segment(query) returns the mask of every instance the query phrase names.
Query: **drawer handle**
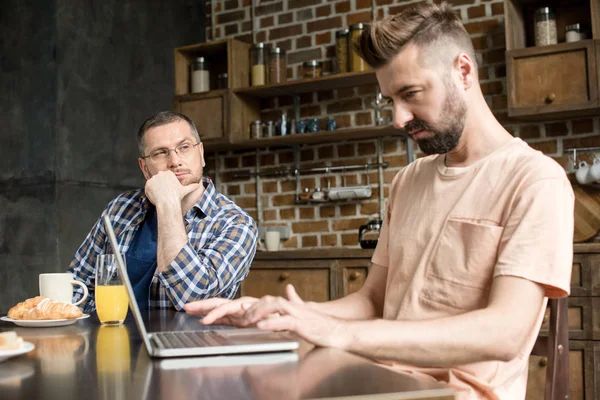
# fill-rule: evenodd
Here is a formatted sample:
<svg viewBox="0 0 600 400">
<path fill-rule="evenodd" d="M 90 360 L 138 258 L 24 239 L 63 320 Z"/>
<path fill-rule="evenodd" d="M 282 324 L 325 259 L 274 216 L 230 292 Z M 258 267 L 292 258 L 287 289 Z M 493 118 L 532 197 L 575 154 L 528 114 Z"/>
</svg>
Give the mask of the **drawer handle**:
<svg viewBox="0 0 600 400">
<path fill-rule="evenodd" d="M 551 104 L 556 98 L 556 97 L 555 93 L 550 93 L 550 94 L 546 96 L 545 101 L 547 104 Z"/>
<path fill-rule="evenodd" d="M 539 366 L 542 367 L 546 367 L 548 361 L 546 357 L 544 357 L 539 360 Z"/>
<path fill-rule="evenodd" d="M 290 276 L 290 274 L 286 272 L 282 273 L 281 273 L 279 277 L 279 281 L 286 281 Z"/>
<path fill-rule="evenodd" d="M 361 275 L 360 273 L 355 271 L 356 272 L 352 272 L 349 276 L 349 280 L 351 281 L 354 281 L 358 279 Z"/>
</svg>

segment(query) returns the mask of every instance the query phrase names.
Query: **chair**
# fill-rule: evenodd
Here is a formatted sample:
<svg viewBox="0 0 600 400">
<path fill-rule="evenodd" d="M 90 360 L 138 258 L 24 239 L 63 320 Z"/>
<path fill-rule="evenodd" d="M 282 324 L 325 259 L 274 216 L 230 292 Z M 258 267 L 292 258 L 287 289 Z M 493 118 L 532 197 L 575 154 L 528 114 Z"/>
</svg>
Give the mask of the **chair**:
<svg viewBox="0 0 600 400">
<path fill-rule="evenodd" d="M 539 336 L 535 344 L 531 354 L 535 356 L 542 356 L 547 358 L 547 367 L 544 400 L 569 400 L 569 355 L 568 332 L 568 309 L 567 298 L 560 299 L 549 299 L 550 315 L 550 322 L 548 332 L 548 336 Z"/>
</svg>

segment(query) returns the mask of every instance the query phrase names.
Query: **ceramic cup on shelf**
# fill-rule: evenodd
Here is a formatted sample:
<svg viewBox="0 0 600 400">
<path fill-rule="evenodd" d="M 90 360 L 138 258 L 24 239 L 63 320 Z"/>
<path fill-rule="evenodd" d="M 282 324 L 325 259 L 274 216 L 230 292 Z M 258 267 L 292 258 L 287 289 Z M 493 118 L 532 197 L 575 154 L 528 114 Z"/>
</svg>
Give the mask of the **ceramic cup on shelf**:
<svg viewBox="0 0 600 400">
<path fill-rule="evenodd" d="M 581 184 L 588 184 L 594 181 L 594 180 L 590 173 L 590 168 L 587 162 L 585 161 L 581 161 L 575 174 L 577 181 Z"/>
</svg>

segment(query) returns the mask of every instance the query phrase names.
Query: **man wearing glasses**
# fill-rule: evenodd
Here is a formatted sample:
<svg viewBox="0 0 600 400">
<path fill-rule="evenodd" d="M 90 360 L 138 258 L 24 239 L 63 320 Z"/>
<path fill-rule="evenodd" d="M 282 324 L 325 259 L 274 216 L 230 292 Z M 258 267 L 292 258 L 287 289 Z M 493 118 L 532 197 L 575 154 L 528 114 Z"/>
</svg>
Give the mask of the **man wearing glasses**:
<svg viewBox="0 0 600 400">
<path fill-rule="evenodd" d="M 96 257 L 101 254 L 111 253 L 109 241 L 102 220 L 104 213 L 110 218 L 126 261 L 128 274 L 133 286 L 137 303 L 142 308 L 173 308 L 180 310 L 190 301 L 215 297 L 233 297 L 241 281 L 246 277 L 256 249 L 257 231 L 255 221 L 229 199 L 217 191 L 211 180 L 202 174 L 205 163 L 202 143 L 194 123 L 187 116 L 164 110 L 146 120 L 138 131 L 139 166 L 146 179 L 145 188 L 123 193 L 110 202 L 76 253 L 68 270 L 88 286 L 90 296 L 82 305 L 85 312 L 95 311 L 94 285 Z M 76 291 L 74 299 L 78 300 L 84 292 Z"/>
</svg>

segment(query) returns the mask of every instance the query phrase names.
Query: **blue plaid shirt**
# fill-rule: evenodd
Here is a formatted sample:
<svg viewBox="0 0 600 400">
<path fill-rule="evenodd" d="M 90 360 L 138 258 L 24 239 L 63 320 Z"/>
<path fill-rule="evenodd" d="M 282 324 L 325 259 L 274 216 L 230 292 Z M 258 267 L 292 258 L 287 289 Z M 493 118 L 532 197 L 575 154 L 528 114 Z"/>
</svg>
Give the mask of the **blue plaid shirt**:
<svg viewBox="0 0 600 400">
<path fill-rule="evenodd" d="M 151 308 L 174 308 L 181 311 L 185 304 L 191 301 L 214 297 L 233 297 L 240 283 L 247 275 L 256 250 L 257 230 L 254 220 L 244 211 L 229 199 L 217 191 L 209 178 L 202 177 L 205 191 L 200 200 L 184 216 L 188 238 L 188 242 L 166 269 L 161 272 L 155 270 L 150 287 L 149 304 Z M 96 256 L 113 253 L 104 226 L 101 216 L 108 215 L 113 225 L 121 253 L 126 253 L 145 217 L 146 211 L 151 204 L 141 188 L 120 195 L 110 202 L 76 253 L 69 267 L 69 272 L 73 273 L 75 278 L 85 283 L 89 291 L 89 297 L 81 306 L 84 312 L 91 312 L 95 310 L 95 300 L 94 293 Z M 77 287 L 74 297 L 75 302 L 82 297 L 83 291 Z"/>
</svg>

